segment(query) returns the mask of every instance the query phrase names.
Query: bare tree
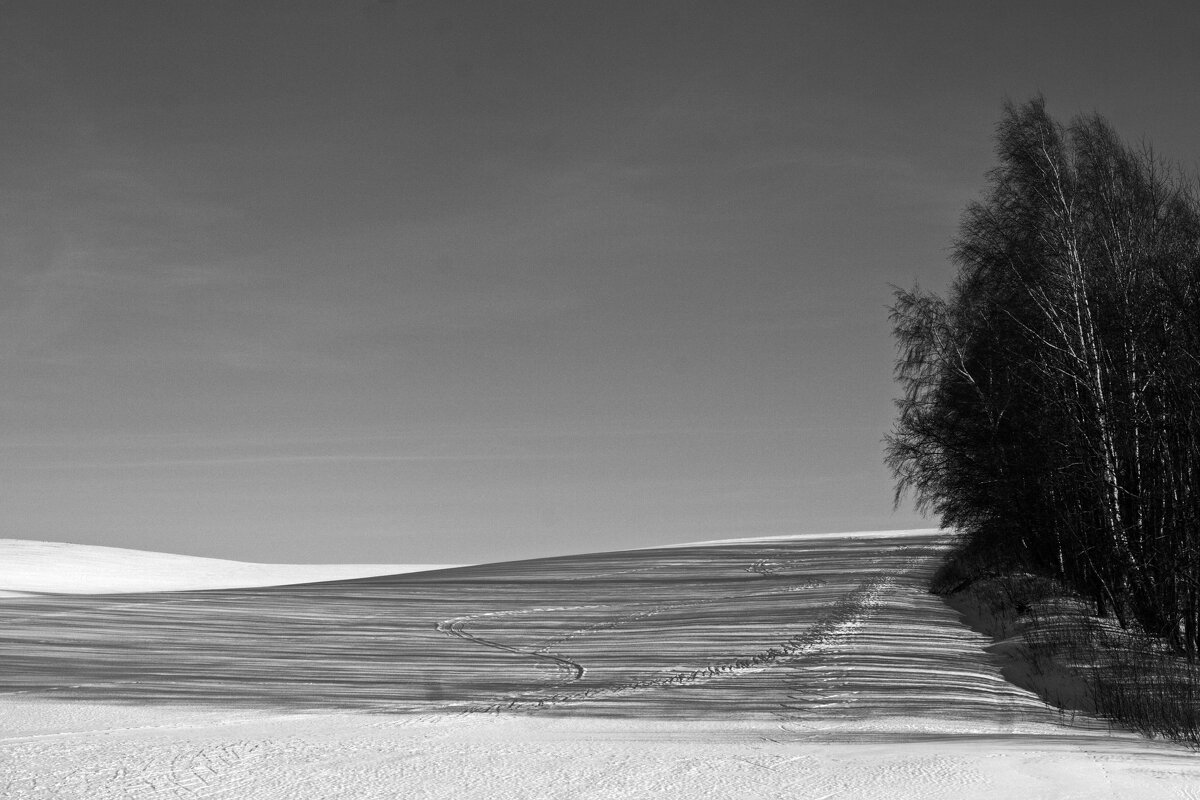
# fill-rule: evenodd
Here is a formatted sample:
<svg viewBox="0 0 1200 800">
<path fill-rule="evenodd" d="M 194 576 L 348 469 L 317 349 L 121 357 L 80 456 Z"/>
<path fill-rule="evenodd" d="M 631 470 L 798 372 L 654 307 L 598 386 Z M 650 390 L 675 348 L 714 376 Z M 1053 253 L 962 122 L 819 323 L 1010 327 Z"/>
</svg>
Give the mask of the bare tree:
<svg viewBox="0 0 1200 800">
<path fill-rule="evenodd" d="M 1200 650 L 1197 598 L 1200 586 L 1200 315 L 1200 207 L 1188 183 L 1157 160 L 1148 148 L 1130 149 L 1100 116 L 1078 117 L 1066 128 L 1052 121 L 1040 97 L 1019 107 L 1008 105 L 996 136 L 1000 164 L 989 174 L 990 192 L 966 210 L 953 254 L 960 271 L 948 299 L 899 290 L 892 314 L 900 354 L 896 372 L 903 389 L 897 422 L 887 441 L 887 461 L 898 481 L 897 497 L 912 489 L 919 503 L 964 532 L 972 546 L 1009 554 L 1074 586 L 1125 623 L 1135 621 L 1194 658 Z"/>
</svg>

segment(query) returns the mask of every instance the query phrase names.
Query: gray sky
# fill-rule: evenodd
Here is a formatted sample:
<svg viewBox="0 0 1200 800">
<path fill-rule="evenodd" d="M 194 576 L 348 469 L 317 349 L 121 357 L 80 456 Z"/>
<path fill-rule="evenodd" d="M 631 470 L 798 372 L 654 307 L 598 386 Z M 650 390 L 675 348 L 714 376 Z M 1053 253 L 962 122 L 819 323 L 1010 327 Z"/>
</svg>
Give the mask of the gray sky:
<svg viewBox="0 0 1200 800">
<path fill-rule="evenodd" d="M 410 2 L 404 1 L 0 2 L 0 535 L 274 561 L 483 561 L 738 536 L 926 525 L 907 506 L 894 513 L 879 442 L 890 426 L 893 350 L 886 313 L 891 283 L 944 289 L 952 273 L 945 256 L 963 206 L 982 190 L 1002 101 L 1044 93 L 1054 116 L 1099 110 L 1124 134 L 1195 170 L 1200 159 L 1200 15 L 1191 4 L 1100 3 Z"/>
</svg>

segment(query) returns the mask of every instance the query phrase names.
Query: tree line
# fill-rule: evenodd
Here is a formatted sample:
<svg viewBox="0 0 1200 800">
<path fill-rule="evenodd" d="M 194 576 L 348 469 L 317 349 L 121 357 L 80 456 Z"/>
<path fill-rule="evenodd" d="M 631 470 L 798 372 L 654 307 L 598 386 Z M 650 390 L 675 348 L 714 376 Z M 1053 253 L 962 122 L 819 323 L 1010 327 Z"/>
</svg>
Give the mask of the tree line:
<svg viewBox="0 0 1200 800">
<path fill-rule="evenodd" d="M 1007 104 L 995 138 L 999 164 L 989 173 L 986 194 L 966 209 L 952 252 L 958 275 L 944 298 L 918 289 L 897 291 L 891 312 L 899 354 L 895 373 L 902 390 L 894 428 L 886 440 L 886 460 L 897 480 L 897 501 L 911 490 L 919 508 L 935 513 L 995 570 L 1027 569 L 1057 578 L 1126 626 L 1135 623 L 1194 660 L 1200 655 L 1200 210 L 1194 180 L 1159 159 L 1148 145 L 1130 146 L 1098 115 L 1077 116 L 1064 126 L 1047 115 L 1043 98 L 1019 105 Z"/>
</svg>

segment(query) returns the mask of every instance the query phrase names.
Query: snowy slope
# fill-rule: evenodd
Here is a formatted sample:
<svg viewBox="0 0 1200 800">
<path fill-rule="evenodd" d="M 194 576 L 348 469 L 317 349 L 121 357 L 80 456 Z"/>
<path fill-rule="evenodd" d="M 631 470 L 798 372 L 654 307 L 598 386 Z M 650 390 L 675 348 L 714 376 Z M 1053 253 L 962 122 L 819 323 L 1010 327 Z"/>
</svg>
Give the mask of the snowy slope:
<svg viewBox="0 0 1200 800">
<path fill-rule="evenodd" d="M 1005 680 L 989 639 L 972 631 L 925 586 L 948 541 L 943 533 L 804 537 L 548 559 L 301 587 L 228 590 L 202 595 L 13 598 L 0 608 L 0 798 L 71 800 L 202 798 L 273 800 L 317 798 L 607 799 L 878 798 L 1181 798 L 1200 798 L 1200 760 L 1187 750 L 1113 729 L 1097 720 L 1061 712 Z"/>
<path fill-rule="evenodd" d="M 0 538 L 0 594 L 23 593 L 101 594 L 116 593 L 177 591 L 266 586 L 349 579 L 443 568 L 447 565 L 385 564 L 261 564 L 101 546 Z"/>
</svg>

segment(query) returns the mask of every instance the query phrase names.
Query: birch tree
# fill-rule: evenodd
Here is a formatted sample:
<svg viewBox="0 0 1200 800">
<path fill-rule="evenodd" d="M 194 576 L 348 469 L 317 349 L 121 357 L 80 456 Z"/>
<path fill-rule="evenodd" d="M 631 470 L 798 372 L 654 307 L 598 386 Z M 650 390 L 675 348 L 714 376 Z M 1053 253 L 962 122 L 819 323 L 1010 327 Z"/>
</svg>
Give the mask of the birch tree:
<svg viewBox="0 0 1200 800">
<path fill-rule="evenodd" d="M 911 489 L 921 505 L 964 532 L 973 546 L 1018 553 L 1025 564 L 1066 581 L 1125 624 L 1136 623 L 1194 657 L 1200 649 L 1197 600 L 1200 592 L 1200 316 L 1200 210 L 1189 182 L 1160 162 L 1148 148 L 1131 149 L 1100 116 L 1078 117 L 1067 128 L 1051 120 L 1040 97 L 1021 106 L 1008 105 L 997 131 L 998 166 L 990 172 L 988 194 L 967 208 L 953 252 L 959 273 L 947 299 L 900 290 L 892 314 L 900 353 L 896 372 L 903 389 L 896 425 L 887 440 L 887 461 L 898 480 L 898 496 Z"/>
</svg>

